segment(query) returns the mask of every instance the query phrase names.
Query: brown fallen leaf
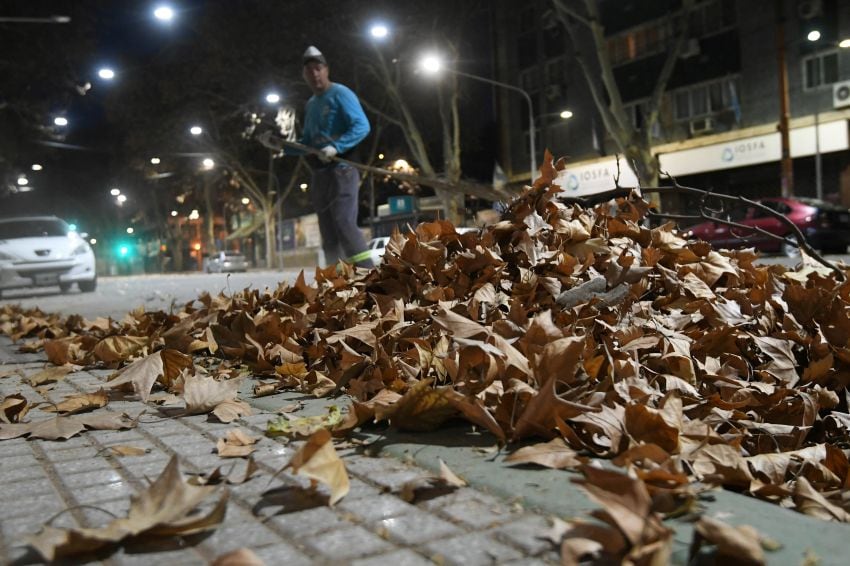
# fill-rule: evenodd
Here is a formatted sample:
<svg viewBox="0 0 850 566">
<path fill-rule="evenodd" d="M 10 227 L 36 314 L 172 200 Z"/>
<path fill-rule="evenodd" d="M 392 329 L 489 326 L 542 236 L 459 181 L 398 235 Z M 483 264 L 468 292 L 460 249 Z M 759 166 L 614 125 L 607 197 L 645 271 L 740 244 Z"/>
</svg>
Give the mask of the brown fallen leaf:
<svg viewBox="0 0 850 566">
<path fill-rule="evenodd" d="M 21 394 L 13 394 L 5 397 L 0 402 L 0 423 L 20 423 L 31 407 L 25 397 Z"/>
<path fill-rule="evenodd" d="M 336 452 L 331 439 L 331 433 L 324 429 L 320 429 L 311 436 L 292 458 L 279 472 L 291 468 L 293 473 L 310 478 L 313 483 L 320 482 L 328 486 L 330 490 L 329 506 L 332 506 L 346 495 L 350 487 L 349 480 L 344 464 Z"/>
<path fill-rule="evenodd" d="M 108 403 L 108 397 L 105 391 L 102 389 L 94 393 L 79 394 L 67 397 L 64 400 L 57 404 L 44 407 L 44 411 L 62 413 L 69 415 L 89 411 L 103 407 Z"/>
<path fill-rule="evenodd" d="M 218 380 L 208 376 L 187 375 L 184 380 L 183 389 L 183 396 L 186 403 L 186 409 L 188 414 L 197 414 L 208 413 L 224 402 L 236 400 L 240 379 Z"/>
<path fill-rule="evenodd" d="M 149 338 L 141 336 L 135 336 L 113 335 L 103 339 L 94 346 L 92 352 L 96 359 L 107 363 L 124 361 L 133 356 L 149 343 Z"/>
<path fill-rule="evenodd" d="M 74 370 L 74 366 L 55 366 L 40 371 L 30 376 L 26 379 L 27 383 L 32 387 L 43 385 L 50 383 L 54 383 L 63 379 Z"/>
<path fill-rule="evenodd" d="M 173 456 L 161 474 L 146 491 L 131 498 L 131 504 L 127 517 L 115 519 L 101 528 L 80 528 L 64 529 L 46 526 L 36 535 L 28 537 L 27 541 L 48 563 L 61 558 L 94 551 L 107 546 L 119 543 L 126 538 L 142 535 L 151 536 L 185 536 L 213 529 L 223 521 L 229 492 L 223 490 L 216 505 L 206 514 L 193 513 L 197 506 L 217 491 L 216 487 L 191 485 L 184 480 L 180 472 L 177 457 Z"/>
<path fill-rule="evenodd" d="M 252 415 L 252 407 L 247 403 L 237 399 L 223 401 L 212 410 L 212 414 L 222 423 L 229 423 L 244 416 L 248 416 Z"/>
<path fill-rule="evenodd" d="M 258 438 L 252 437 L 243 432 L 242 430 L 237 428 L 227 431 L 225 437 L 219 438 L 216 447 L 218 455 L 225 458 L 238 457 L 247 457 L 256 449 L 253 445 L 257 442 Z"/>
<path fill-rule="evenodd" d="M 244 483 L 253 477 L 253 475 L 259 468 L 252 456 L 248 456 L 244 470 L 240 473 L 235 472 L 236 465 L 231 466 L 227 473 L 222 471 L 223 466 L 216 467 L 211 473 L 194 475 L 187 480 L 194 485 L 217 485 L 222 483 L 226 483 L 230 485 L 238 485 Z"/>
<path fill-rule="evenodd" d="M 69 439 L 87 428 L 97 430 L 116 430 L 132 428 L 136 426 L 138 417 L 132 418 L 123 413 L 102 413 L 100 414 L 82 414 L 71 416 L 61 416 L 23 424 L 16 423 L 10 424 L 0 424 L 0 441 L 25 436 L 47 440 Z"/>
<path fill-rule="evenodd" d="M 25 374 L 22 369 L 18 368 L 11 369 L 7 369 L 0 371 L 0 379 L 2 379 L 14 376 L 24 377 Z"/>
<path fill-rule="evenodd" d="M 823 495 L 815 490 L 809 481 L 805 477 L 801 476 L 796 479 L 794 488 L 793 497 L 794 502 L 798 510 L 805 514 L 829 521 L 850 522 L 850 513 L 837 504 L 831 502 Z"/>
<path fill-rule="evenodd" d="M 265 563 L 251 550 L 247 548 L 241 548 L 218 556 L 211 564 L 211 566 L 265 566 Z"/>
<path fill-rule="evenodd" d="M 568 446 L 563 438 L 557 437 L 550 441 L 520 448 L 505 458 L 505 462 L 512 465 L 535 464 L 548 468 L 559 469 L 576 468 L 584 463 L 586 459 L 579 456 L 577 452 Z"/>
<path fill-rule="evenodd" d="M 260 397 L 272 395 L 278 392 L 278 385 L 277 381 L 272 383 L 264 383 L 256 384 L 253 389 L 253 393 L 255 397 Z"/>
<path fill-rule="evenodd" d="M 148 453 L 152 450 L 148 448 L 143 448 L 125 445 L 114 445 L 109 447 L 109 452 L 117 456 L 141 456 Z"/>
<path fill-rule="evenodd" d="M 727 562 L 738 564 L 759 566 L 767 563 L 758 532 L 752 527 L 748 525 L 731 526 L 720 521 L 703 515 L 695 525 L 694 537 L 690 550 L 690 560 L 694 560 L 697 556 L 699 550 L 705 543 L 717 546 L 714 560 L 716 563 Z"/>
<path fill-rule="evenodd" d="M 147 402 L 154 384 L 159 380 L 164 385 L 169 385 L 181 371 L 192 367 L 193 363 L 191 357 L 176 351 L 166 349 L 152 354 L 135 361 L 121 370 L 110 380 L 108 387 L 114 388 L 128 384 L 132 385 L 133 389 L 143 402 Z"/>
<path fill-rule="evenodd" d="M 450 486 L 455 487 L 466 487 L 467 482 L 455 474 L 442 459 L 439 459 L 440 467 L 440 479 Z"/>
</svg>

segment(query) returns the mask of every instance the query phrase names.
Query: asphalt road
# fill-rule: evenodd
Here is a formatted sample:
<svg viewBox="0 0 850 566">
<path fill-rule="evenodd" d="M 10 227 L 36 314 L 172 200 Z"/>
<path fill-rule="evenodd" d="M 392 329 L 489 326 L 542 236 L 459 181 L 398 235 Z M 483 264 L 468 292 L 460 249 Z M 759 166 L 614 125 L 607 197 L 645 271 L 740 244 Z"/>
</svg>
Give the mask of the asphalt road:
<svg viewBox="0 0 850 566">
<path fill-rule="evenodd" d="M 238 291 L 249 287 L 257 289 L 274 288 L 282 281 L 294 281 L 298 274 L 298 270 L 275 271 L 270 270 L 228 274 L 185 273 L 175 274 L 158 274 L 99 278 L 97 290 L 91 293 L 82 293 L 75 287 L 67 293 L 61 293 L 58 287 L 6 290 L 0 304 L 19 304 L 27 309 L 37 307 L 46 312 L 55 312 L 65 314 L 79 314 L 90 319 L 100 316 L 110 316 L 117 319 L 123 318 L 127 312 L 139 306 L 144 306 L 146 310 L 169 310 L 173 303 L 178 310 L 186 303 L 195 299 L 204 291 L 214 294 Z M 305 276 L 309 282 L 313 276 L 313 270 L 305 270 Z"/>
</svg>

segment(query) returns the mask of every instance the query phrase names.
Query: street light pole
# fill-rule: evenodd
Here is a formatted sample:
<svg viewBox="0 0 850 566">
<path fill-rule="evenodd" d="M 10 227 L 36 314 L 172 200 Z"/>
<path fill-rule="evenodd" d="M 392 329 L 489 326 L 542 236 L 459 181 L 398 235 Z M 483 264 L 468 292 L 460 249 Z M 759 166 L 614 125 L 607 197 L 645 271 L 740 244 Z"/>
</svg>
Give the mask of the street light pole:
<svg viewBox="0 0 850 566">
<path fill-rule="evenodd" d="M 523 96 L 528 107 L 529 128 L 530 168 L 530 183 L 534 181 L 537 170 L 536 163 L 536 154 L 535 139 L 536 135 L 533 105 L 530 95 L 523 89 L 513 85 L 457 70 L 447 68 L 446 70 L 454 74 L 480 81 L 507 89 L 518 93 Z"/>
<path fill-rule="evenodd" d="M 776 39 L 777 45 L 780 111 L 779 129 L 781 138 L 781 196 L 786 198 L 794 195 L 793 166 L 790 154 L 789 116 L 789 98 L 784 27 L 785 23 L 785 2 L 781 0 L 776 0 L 775 4 L 776 14 Z"/>
</svg>

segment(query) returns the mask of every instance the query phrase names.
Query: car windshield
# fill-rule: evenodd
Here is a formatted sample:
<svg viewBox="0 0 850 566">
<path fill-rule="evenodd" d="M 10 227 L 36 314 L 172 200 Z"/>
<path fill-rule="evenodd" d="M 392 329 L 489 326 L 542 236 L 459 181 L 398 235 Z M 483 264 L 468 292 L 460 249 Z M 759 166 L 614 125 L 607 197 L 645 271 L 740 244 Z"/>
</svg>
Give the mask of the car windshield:
<svg viewBox="0 0 850 566">
<path fill-rule="evenodd" d="M 69 228 L 66 223 L 58 219 L 22 219 L 20 220 L 15 220 L 0 222 L 0 239 L 10 239 L 36 237 L 65 236 L 69 233 Z"/>
</svg>

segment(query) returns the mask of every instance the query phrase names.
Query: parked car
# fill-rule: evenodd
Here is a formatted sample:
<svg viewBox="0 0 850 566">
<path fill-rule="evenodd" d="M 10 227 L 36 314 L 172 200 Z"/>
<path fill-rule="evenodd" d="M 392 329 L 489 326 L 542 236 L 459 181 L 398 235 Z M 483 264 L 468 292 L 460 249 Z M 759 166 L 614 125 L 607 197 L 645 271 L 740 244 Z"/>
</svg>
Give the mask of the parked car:
<svg viewBox="0 0 850 566">
<path fill-rule="evenodd" d="M 62 292 L 67 292 L 75 282 L 83 293 L 96 290 L 97 281 L 95 257 L 91 246 L 64 221 L 54 216 L 33 216 L 0 219 L 0 296 L 5 289 L 50 286 L 58 286 Z"/>
<path fill-rule="evenodd" d="M 756 200 L 761 204 L 785 216 L 799 228 L 811 246 L 825 253 L 839 254 L 845 253 L 850 242 L 850 209 L 820 200 L 802 197 L 792 198 L 767 198 Z M 741 247 L 753 247 L 765 252 L 776 252 L 791 256 L 799 254 L 799 248 L 751 230 L 735 228 L 717 222 L 707 221 L 689 228 L 688 235 L 707 241 L 720 248 Z M 771 234 L 784 237 L 793 235 L 793 231 L 779 219 L 759 208 L 751 206 L 732 210 L 728 218 L 732 221 L 748 226 L 757 227 Z"/>
<path fill-rule="evenodd" d="M 208 273 L 237 272 L 245 272 L 250 266 L 248 261 L 242 253 L 233 251 L 225 251 L 215 255 L 204 257 L 204 270 Z"/>
<path fill-rule="evenodd" d="M 386 246 L 389 243 L 390 237 L 385 236 L 383 237 L 377 237 L 372 239 L 367 242 L 367 248 L 370 252 L 370 257 L 374 265 L 379 265 L 382 261 Z M 477 231 L 480 229 L 476 227 L 456 227 L 455 230 L 458 234 L 462 234 L 472 231 Z"/>
</svg>

